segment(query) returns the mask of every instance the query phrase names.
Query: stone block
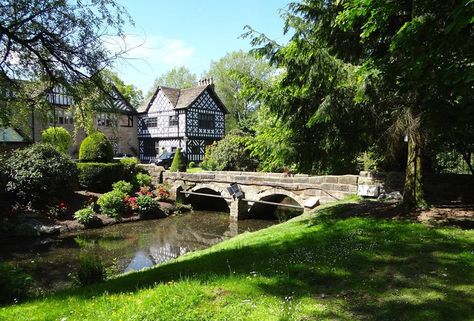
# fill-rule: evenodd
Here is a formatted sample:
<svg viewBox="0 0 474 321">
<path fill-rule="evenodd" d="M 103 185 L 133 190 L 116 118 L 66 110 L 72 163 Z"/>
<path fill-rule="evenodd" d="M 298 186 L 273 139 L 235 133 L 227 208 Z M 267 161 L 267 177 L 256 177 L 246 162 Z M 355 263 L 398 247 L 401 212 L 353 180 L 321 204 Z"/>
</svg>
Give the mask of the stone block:
<svg viewBox="0 0 474 321">
<path fill-rule="evenodd" d="M 315 184 L 319 185 L 319 184 L 323 183 L 324 179 L 324 177 L 322 176 L 313 176 L 308 178 L 308 183 L 311 184 Z"/>
<path fill-rule="evenodd" d="M 324 182 L 327 183 L 337 183 L 338 181 L 338 177 L 336 176 L 324 176 Z"/>
<path fill-rule="evenodd" d="M 312 209 L 318 205 L 319 205 L 319 199 L 315 197 L 311 197 L 307 199 L 304 202 L 303 206 L 306 208 Z"/>
<path fill-rule="evenodd" d="M 321 191 L 316 189 L 306 189 L 308 190 L 304 190 L 303 195 L 308 196 L 319 196 L 321 195 Z"/>
<path fill-rule="evenodd" d="M 380 193 L 380 187 L 376 185 L 358 185 L 358 189 L 357 193 L 359 196 L 372 197 L 378 197 Z"/>
<path fill-rule="evenodd" d="M 357 185 L 358 180 L 358 176 L 356 175 L 344 175 L 339 177 L 338 178 L 338 183 L 340 184 L 344 184 Z"/>
</svg>

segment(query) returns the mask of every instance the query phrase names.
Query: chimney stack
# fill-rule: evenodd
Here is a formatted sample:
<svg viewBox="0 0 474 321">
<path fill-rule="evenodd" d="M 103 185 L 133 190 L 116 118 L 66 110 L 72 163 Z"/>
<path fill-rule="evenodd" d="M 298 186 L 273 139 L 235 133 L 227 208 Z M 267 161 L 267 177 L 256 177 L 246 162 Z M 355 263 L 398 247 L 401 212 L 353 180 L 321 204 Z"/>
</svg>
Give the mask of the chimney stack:
<svg viewBox="0 0 474 321">
<path fill-rule="evenodd" d="M 209 77 L 211 78 L 205 78 L 198 80 L 198 86 L 204 86 L 213 85 L 213 77 Z"/>
</svg>

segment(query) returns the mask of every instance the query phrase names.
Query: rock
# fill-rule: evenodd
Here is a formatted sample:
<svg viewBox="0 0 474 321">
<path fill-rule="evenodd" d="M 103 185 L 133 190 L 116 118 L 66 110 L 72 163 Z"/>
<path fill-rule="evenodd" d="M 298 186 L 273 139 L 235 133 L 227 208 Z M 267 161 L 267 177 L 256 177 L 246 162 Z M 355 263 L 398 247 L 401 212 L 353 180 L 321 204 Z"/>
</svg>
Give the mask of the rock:
<svg viewBox="0 0 474 321">
<path fill-rule="evenodd" d="M 20 224 L 16 226 L 15 230 L 15 234 L 22 236 L 29 236 L 31 237 L 47 235 L 56 235 L 60 233 L 61 226 L 51 225 L 46 225 L 39 221 L 35 219 L 31 218 L 24 218 Z"/>
<path fill-rule="evenodd" d="M 397 201 L 401 201 L 403 199 L 403 195 L 398 191 L 393 191 L 395 192 L 388 193 L 386 196 L 386 200 Z"/>
</svg>

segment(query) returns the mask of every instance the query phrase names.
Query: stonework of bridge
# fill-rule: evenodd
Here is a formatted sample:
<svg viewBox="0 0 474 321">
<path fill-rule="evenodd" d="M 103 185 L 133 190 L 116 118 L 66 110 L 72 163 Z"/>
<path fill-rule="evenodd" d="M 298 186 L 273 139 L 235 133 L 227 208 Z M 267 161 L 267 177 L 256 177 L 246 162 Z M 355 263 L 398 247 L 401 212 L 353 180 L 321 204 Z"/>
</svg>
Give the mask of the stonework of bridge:
<svg viewBox="0 0 474 321">
<path fill-rule="evenodd" d="M 191 193 L 207 193 L 212 192 L 215 196 L 224 198 L 229 206 L 231 218 L 242 219 L 248 217 L 249 210 L 255 201 L 267 201 L 276 196 L 286 196 L 292 199 L 306 211 L 313 209 L 317 205 L 339 200 L 349 195 L 354 195 L 360 193 L 360 183 L 367 184 L 368 178 L 360 175 L 314 176 L 299 174 L 290 176 L 280 173 L 237 172 L 233 171 L 219 172 L 204 172 L 194 173 L 161 171 L 159 167 L 150 164 L 147 168 L 156 183 L 166 183 L 170 185 L 172 197 L 184 199 Z M 233 183 L 237 183 L 242 189 L 244 196 L 244 201 L 232 198 L 227 188 Z M 210 203 L 214 199 L 209 198 Z"/>
</svg>

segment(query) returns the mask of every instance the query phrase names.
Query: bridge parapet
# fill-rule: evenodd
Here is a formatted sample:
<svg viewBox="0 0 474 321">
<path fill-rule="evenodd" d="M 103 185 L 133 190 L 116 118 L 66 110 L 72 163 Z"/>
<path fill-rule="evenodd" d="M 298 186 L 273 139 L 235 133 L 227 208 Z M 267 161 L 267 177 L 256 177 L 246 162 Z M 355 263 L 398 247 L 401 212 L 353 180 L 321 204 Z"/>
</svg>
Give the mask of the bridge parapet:
<svg viewBox="0 0 474 321">
<path fill-rule="evenodd" d="M 165 182 L 172 186 L 171 197 L 179 197 L 181 191 L 187 192 L 197 192 L 204 189 L 212 190 L 226 199 L 231 211 L 231 216 L 238 218 L 243 216 L 242 207 L 240 203 L 236 205 L 227 192 L 227 187 L 234 182 L 240 185 L 246 199 L 263 200 L 275 195 L 283 195 L 291 197 L 306 210 L 311 208 L 318 204 L 322 204 L 339 200 L 349 195 L 376 196 L 381 192 L 392 190 L 391 184 L 386 184 L 384 177 L 363 172 L 359 175 L 333 175 L 315 176 L 300 174 L 288 176 L 282 173 L 271 173 L 224 171 L 214 171 L 194 173 L 178 172 L 169 172 L 160 167 L 153 165 L 141 165 L 150 173 L 155 184 Z M 394 177 L 399 175 L 389 174 Z"/>
</svg>

